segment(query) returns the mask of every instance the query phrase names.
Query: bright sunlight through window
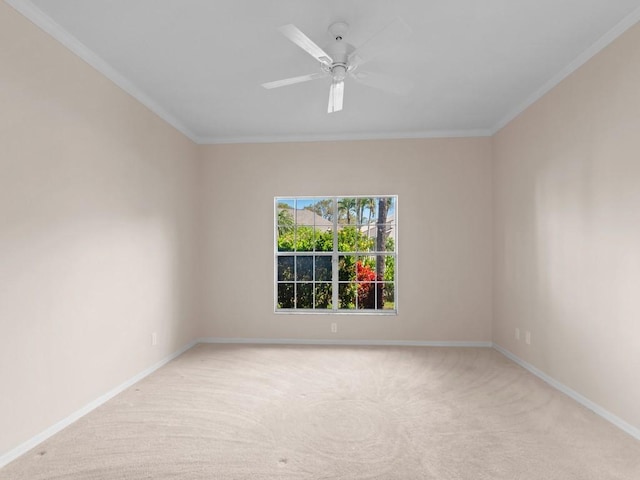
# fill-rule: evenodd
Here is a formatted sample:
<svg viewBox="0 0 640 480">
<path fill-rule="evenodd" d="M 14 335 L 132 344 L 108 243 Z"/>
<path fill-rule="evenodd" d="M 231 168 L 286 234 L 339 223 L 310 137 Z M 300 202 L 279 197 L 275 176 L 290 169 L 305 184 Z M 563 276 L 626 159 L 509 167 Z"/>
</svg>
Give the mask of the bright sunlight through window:
<svg viewBox="0 0 640 480">
<path fill-rule="evenodd" d="M 355 313 L 393 314 L 397 312 L 397 196 L 350 196 L 346 197 L 276 197 L 274 202 L 275 220 L 275 286 L 274 299 L 276 312 Z"/>
</svg>

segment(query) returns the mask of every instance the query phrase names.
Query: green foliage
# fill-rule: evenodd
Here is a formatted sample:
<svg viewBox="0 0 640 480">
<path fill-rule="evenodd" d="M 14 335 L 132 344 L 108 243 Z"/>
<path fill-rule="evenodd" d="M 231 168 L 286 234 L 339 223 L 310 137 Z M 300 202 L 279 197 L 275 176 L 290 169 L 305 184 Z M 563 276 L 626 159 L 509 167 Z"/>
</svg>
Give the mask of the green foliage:
<svg viewBox="0 0 640 480">
<path fill-rule="evenodd" d="M 331 308 L 332 296 L 332 291 L 331 284 L 325 283 L 315 284 L 315 308 L 326 309 Z"/>
<path fill-rule="evenodd" d="M 309 226 L 297 226 L 297 228 L 287 228 L 279 229 L 278 234 L 278 251 L 288 251 L 309 252 L 314 251 L 331 252 L 333 249 L 333 233 L 329 230 L 323 230 Z M 343 252 L 353 252 L 357 251 L 364 252 L 372 251 L 375 247 L 375 239 L 363 234 L 356 226 L 345 226 L 338 231 L 338 251 Z"/>
<path fill-rule="evenodd" d="M 331 231 L 326 231 L 318 229 L 314 231 L 314 227 L 310 226 L 300 226 L 282 232 L 278 231 L 278 251 L 296 251 L 303 252 L 320 251 L 329 252 L 333 250 L 333 236 Z"/>
<path fill-rule="evenodd" d="M 331 221 L 333 220 L 333 199 L 324 199 L 318 201 L 312 205 L 304 207 L 309 210 L 315 213 L 321 217 Z"/>
<path fill-rule="evenodd" d="M 395 282 L 395 257 L 389 255 L 384 258 L 386 259 L 384 263 L 385 267 L 383 274 L 383 280 L 386 282 Z M 385 283 L 384 294 L 384 302 L 395 302 L 395 283 Z M 394 238 L 388 237 L 386 243 L 386 251 L 394 251 Z"/>
<path fill-rule="evenodd" d="M 294 225 L 294 220 L 292 215 L 288 209 L 283 208 L 279 208 L 278 213 L 278 235 L 282 235 L 288 232 L 293 231 Z"/>
<path fill-rule="evenodd" d="M 355 304 L 357 293 L 357 283 L 340 283 L 339 286 L 339 309 L 355 309 Z"/>
<path fill-rule="evenodd" d="M 294 283 L 278 283 L 278 308 L 290 309 L 294 308 Z"/>
</svg>

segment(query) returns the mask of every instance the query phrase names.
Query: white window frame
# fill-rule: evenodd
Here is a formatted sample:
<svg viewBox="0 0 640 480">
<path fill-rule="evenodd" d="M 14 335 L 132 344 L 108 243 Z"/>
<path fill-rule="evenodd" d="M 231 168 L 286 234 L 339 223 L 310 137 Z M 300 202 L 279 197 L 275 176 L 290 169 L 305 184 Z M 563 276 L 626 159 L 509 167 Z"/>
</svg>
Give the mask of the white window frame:
<svg viewBox="0 0 640 480">
<path fill-rule="evenodd" d="M 398 195 L 390 194 L 380 194 L 378 195 L 349 195 L 309 196 L 295 195 L 285 196 L 281 195 L 274 197 L 274 223 L 273 227 L 274 237 L 274 312 L 280 314 L 332 314 L 343 315 L 347 314 L 354 315 L 398 315 Z M 285 200 L 317 200 L 332 199 L 334 212 L 338 212 L 337 207 L 338 199 L 347 198 L 379 198 L 382 197 L 393 198 L 394 212 L 393 229 L 394 251 L 338 251 L 338 235 L 339 227 L 338 216 L 334 215 L 332 228 L 333 240 L 333 251 L 278 251 L 278 203 Z M 379 255 L 394 257 L 394 276 L 393 280 L 394 296 L 394 309 L 339 309 L 339 285 L 346 282 L 339 282 L 339 257 L 346 255 L 360 257 L 369 257 Z M 294 288 L 298 283 L 318 283 L 315 279 L 315 259 L 319 256 L 329 256 L 332 260 L 332 278 L 331 282 L 332 288 L 332 308 L 315 308 L 311 309 L 295 308 L 278 308 L 278 284 L 283 283 L 294 283 Z M 310 256 L 314 259 L 313 264 L 313 280 L 309 282 L 304 282 L 296 280 L 292 282 L 281 282 L 278 278 L 278 257 L 296 257 L 298 256 Z"/>
</svg>

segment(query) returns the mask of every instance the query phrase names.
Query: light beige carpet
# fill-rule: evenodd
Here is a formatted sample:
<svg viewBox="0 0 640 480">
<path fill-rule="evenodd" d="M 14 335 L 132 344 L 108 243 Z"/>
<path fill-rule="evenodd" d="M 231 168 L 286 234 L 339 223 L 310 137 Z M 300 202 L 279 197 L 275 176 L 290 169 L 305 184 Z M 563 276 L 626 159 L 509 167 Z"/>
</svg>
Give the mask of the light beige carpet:
<svg viewBox="0 0 640 480">
<path fill-rule="evenodd" d="M 197 346 L 1 470 L 1 479 L 111 479 L 542 479 L 577 480 L 640 479 L 640 443 L 541 381 L 492 349 L 452 348 L 273 346 Z"/>
</svg>

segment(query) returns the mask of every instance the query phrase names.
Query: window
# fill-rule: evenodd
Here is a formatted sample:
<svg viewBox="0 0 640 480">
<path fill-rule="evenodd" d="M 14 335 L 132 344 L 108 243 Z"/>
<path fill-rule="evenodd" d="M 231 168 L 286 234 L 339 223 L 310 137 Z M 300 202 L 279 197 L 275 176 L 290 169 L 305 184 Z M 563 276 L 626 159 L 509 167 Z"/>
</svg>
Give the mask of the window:
<svg viewBox="0 0 640 480">
<path fill-rule="evenodd" d="M 274 300 L 276 312 L 335 313 L 380 313 L 393 314 L 397 312 L 397 196 L 351 196 L 347 197 L 276 197 L 274 202 L 275 220 L 275 285 Z"/>
</svg>

